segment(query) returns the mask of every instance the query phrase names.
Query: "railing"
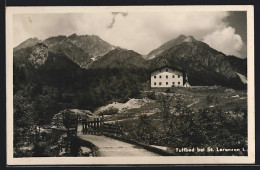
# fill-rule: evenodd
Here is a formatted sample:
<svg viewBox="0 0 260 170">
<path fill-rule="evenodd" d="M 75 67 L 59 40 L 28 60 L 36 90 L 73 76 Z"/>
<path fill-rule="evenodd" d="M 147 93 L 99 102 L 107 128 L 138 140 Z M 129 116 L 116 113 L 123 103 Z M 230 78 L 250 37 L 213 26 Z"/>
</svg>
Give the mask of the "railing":
<svg viewBox="0 0 260 170">
<path fill-rule="evenodd" d="M 57 127 L 51 129 L 57 129 L 61 128 L 63 130 L 67 132 L 67 137 L 76 136 L 79 134 L 86 134 L 105 135 L 110 135 L 118 137 L 122 136 L 122 130 L 121 125 L 118 121 L 106 122 L 100 117 L 92 118 L 94 117 L 87 117 L 81 118 L 77 116 L 78 117 L 67 117 L 67 119 L 64 119 L 66 118 L 62 116 L 58 118 L 57 117 L 57 121 L 55 118 L 53 125 Z"/>
<path fill-rule="evenodd" d="M 94 118 L 93 120 L 89 120 L 85 119 L 81 120 L 82 126 L 82 133 L 85 134 L 95 134 L 99 135 L 104 134 L 109 134 L 115 136 L 121 136 L 122 134 L 121 127 L 119 123 L 120 122 L 108 123 L 104 122 L 101 118 Z"/>
<path fill-rule="evenodd" d="M 120 125 L 119 122 L 116 122 L 112 124 L 110 123 L 103 123 L 103 134 L 105 134 L 105 133 L 113 135 L 119 137 L 117 136 L 122 136 L 122 130 Z"/>
</svg>

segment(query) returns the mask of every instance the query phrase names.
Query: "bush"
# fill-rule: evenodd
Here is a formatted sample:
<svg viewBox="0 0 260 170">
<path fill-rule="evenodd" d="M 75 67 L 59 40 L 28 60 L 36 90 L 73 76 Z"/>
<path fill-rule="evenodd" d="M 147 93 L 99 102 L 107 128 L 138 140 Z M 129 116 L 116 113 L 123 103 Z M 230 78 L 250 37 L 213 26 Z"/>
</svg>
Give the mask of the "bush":
<svg viewBox="0 0 260 170">
<path fill-rule="evenodd" d="M 247 148 L 247 116 L 246 112 L 242 113 L 241 109 L 237 109 L 240 113 L 235 111 L 231 112 L 224 112 L 221 108 L 217 107 L 212 108 L 208 106 L 198 110 L 182 105 L 180 100 L 176 99 L 173 111 L 169 109 L 169 103 L 172 100 L 168 100 L 164 97 L 164 102 L 161 102 L 161 112 L 159 113 L 159 119 L 153 119 L 149 116 L 144 115 L 139 117 L 139 120 L 130 122 L 123 123 L 123 131 L 127 138 L 143 143 L 167 146 L 172 149 L 181 147 L 190 148 L 197 147 L 201 148 L 210 147 L 216 150 L 216 147 L 223 148 L 239 148 L 237 149 Z M 223 152 L 201 153 L 193 152 L 195 153 L 179 153 L 176 155 L 220 155 L 224 156 L 231 155 L 247 155 L 247 152 L 241 152 L 231 152 L 227 153 Z M 212 101 L 213 96 L 209 96 L 210 104 Z"/>
<path fill-rule="evenodd" d="M 171 93 L 171 89 L 169 88 L 167 88 L 165 92 L 166 93 Z"/>
<path fill-rule="evenodd" d="M 148 98 L 154 100 L 156 100 L 156 96 L 154 91 L 150 92 L 147 94 L 147 96 Z"/>
</svg>

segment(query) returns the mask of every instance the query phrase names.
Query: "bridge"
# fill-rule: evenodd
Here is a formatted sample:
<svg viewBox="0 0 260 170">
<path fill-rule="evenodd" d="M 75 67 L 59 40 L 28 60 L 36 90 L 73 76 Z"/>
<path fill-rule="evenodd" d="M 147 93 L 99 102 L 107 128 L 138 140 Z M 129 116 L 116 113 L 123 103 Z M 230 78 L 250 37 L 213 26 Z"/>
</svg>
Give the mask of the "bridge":
<svg viewBox="0 0 260 170">
<path fill-rule="evenodd" d="M 84 140 L 88 141 L 92 143 L 99 148 L 98 149 L 98 150 L 101 157 L 109 157 L 136 156 L 159 156 L 158 154 L 151 152 L 141 147 L 139 147 L 135 145 L 121 141 L 108 137 L 102 135 L 102 136 L 86 134 L 81 134 L 83 135 L 79 135 L 78 137 Z"/>
<path fill-rule="evenodd" d="M 95 146 L 98 150 L 99 153 L 98 156 L 106 157 L 129 156 L 158 156 L 160 155 L 150 151 L 140 146 L 122 140 L 123 134 L 121 126 L 118 121 L 106 122 L 100 117 L 95 117 L 85 116 L 83 117 L 75 114 L 65 113 L 65 114 L 55 118 L 55 122 L 63 123 L 66 128 L 66 136 L 64 139 L 65 143 L 62 146 L 64 151 L 70 151 L 71 142 L 75 137 L 87 142 L 90 142 L 92 146 Z"/>
</svg>

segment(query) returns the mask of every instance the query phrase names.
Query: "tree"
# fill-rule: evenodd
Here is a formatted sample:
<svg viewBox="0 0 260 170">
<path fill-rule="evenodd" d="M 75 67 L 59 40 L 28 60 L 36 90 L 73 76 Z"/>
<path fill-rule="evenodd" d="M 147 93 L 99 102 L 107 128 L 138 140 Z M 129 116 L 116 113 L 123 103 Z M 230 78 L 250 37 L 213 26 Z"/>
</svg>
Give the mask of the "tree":
<svg viewBox="0 0 260 170">
<path fill-rule="evenodd" d="M 155 135 L 156 133 L 156 129 L 155 127 L 151 125 L 151 119 L 146 115 L 141 115 L 139 118 L 139 123 L 137 129 L 137 135 L 140 141 L 144 142 L 148 142 L 150 144 L 154 142 Z"/>
<path fill-rule="evenodd" d="M 37 95 L 39 96 L 35 97 L 33 104 L 33 108 L 34 108 L 32 116 L 34 121 L 34 124 L 38 126 L 39 130 L 38 134 L 40 131 L 40 127 L 44 126 L 42 125 L 46 125 L 50 124 L 52 119 L 53 115 L 60 111 L 60 107 L 58 103 L 49 96 L 47 95 L 45 96 L 41 95 Z"/>
<path fill-rule="evenodd" d="M 33 106 L 26 90 L 19 90 L 14 96 L 14 113 L 13 117 L 14 125 L 14 150 L 19 150 L 20 146 L 24 145 L 27 143 L 29 144 L 33 142 L 33 138 L 31 138 L 33 133 L 33 125 L 34 125 L 32 117 L 33 107 Z"/>
<path fill-rule="evenodd" d="M 170 122 L 174 120 L 170 119 L 171 114 L 170 110 L 170 106 L 172 101 L 175 96 L 173 94 L 173 96 L 161 94 L 157 97 L 157 101 L 160 103 L 160 107 L 163 120 L 164 128 L 164 132 L 166 133 L 169 129 L 169 125 L 173 123 L 172 122 Z"/>
</svg>

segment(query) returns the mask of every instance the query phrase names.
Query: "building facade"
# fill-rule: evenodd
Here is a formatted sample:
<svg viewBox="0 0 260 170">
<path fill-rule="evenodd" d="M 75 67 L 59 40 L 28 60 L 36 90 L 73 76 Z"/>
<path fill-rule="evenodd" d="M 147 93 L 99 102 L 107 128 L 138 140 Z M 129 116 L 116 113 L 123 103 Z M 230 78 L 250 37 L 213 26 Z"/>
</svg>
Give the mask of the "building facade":
<svg viewBox="0 0 260 170">
<path fill-rule="evenodd" d="M 175 69 L 171 67 L 167 66 L 165 66 L 160 68 L 156 70 L 154 70 L 151 74 L 151 87 L 174 87 L 183 86 L 183 73 L 181 70 Z"/>
</svg>

